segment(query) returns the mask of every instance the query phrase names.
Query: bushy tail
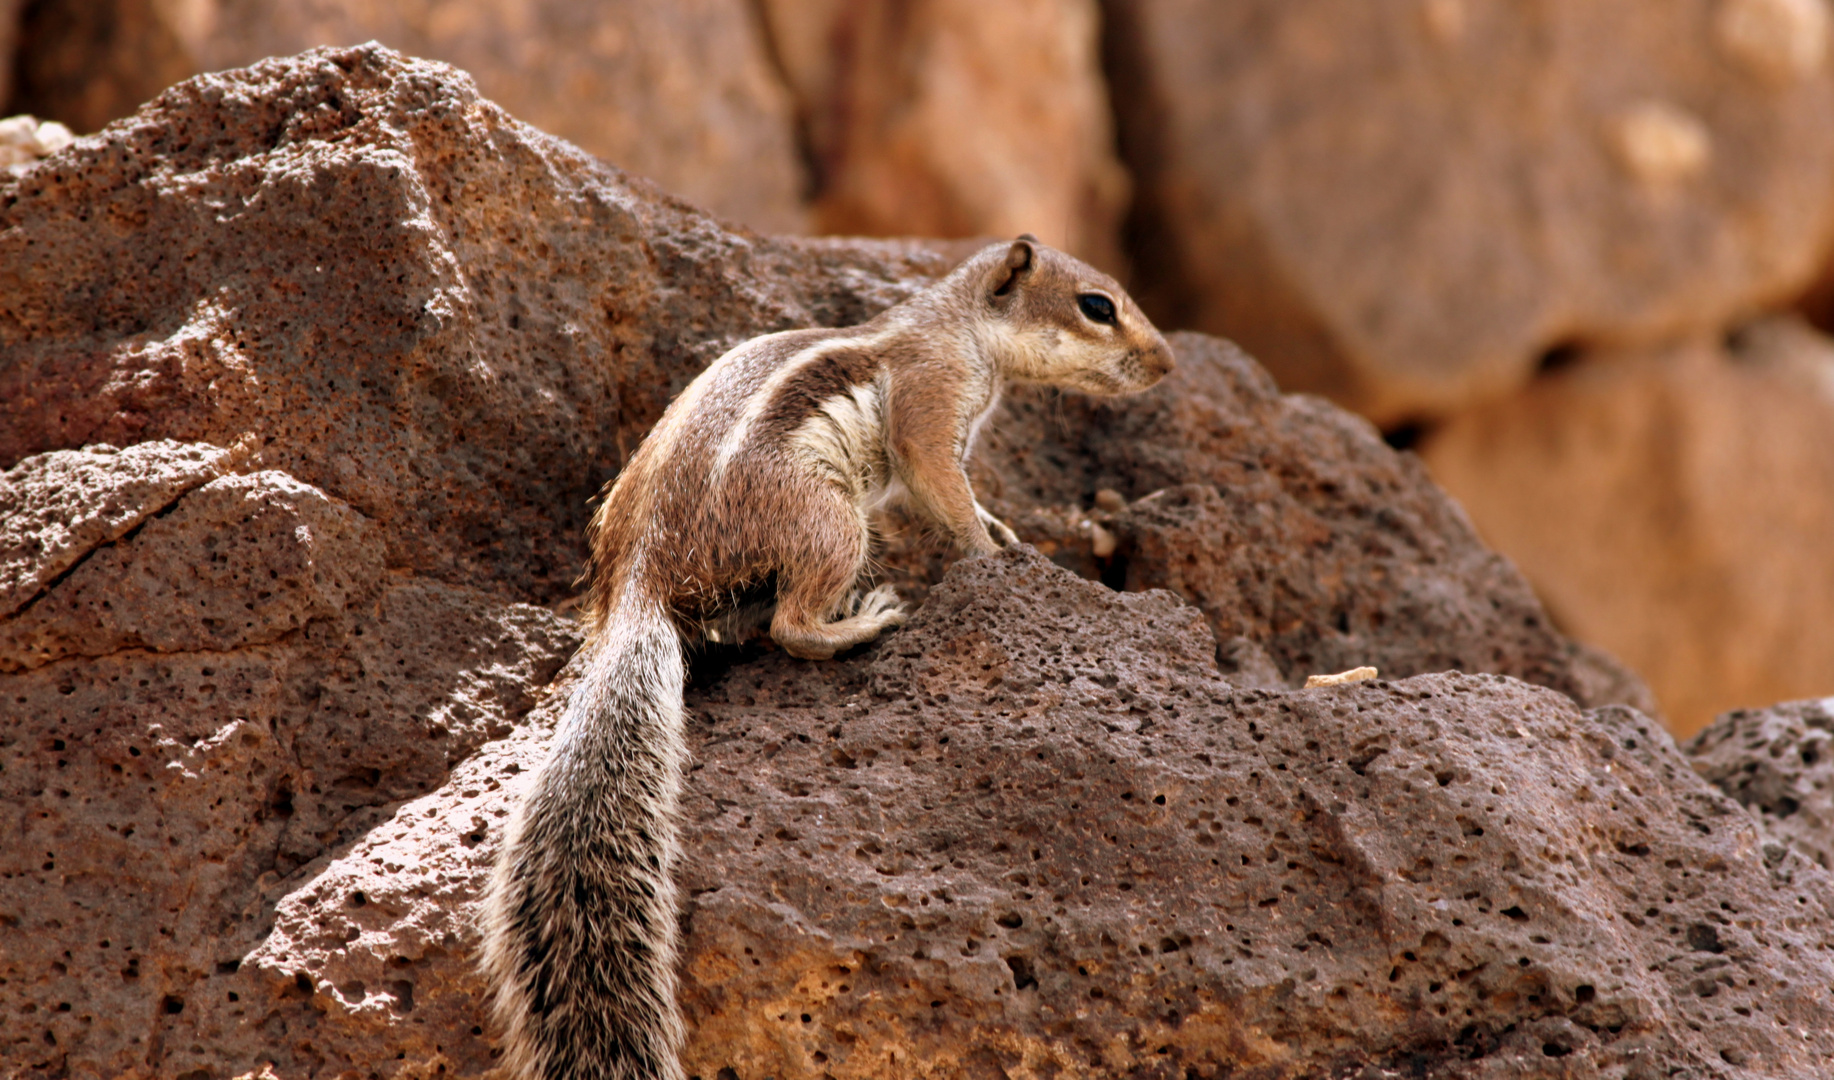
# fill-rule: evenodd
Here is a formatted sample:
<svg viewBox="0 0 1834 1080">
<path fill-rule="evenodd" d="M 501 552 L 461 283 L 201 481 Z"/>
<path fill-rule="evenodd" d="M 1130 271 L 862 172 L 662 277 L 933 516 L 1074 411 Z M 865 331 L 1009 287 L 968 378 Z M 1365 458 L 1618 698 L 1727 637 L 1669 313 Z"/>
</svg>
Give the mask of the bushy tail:
<svg viewBox="0 0 1834 1080">
<path fill-rule="evenodd" d="M 484 969 L 495 991 L 494 1008 L 514 1076 L 537 1080 L 679 1080 L 683 1025 L 676 1005 L 677 905 L 670 871 L 678 842 L 676 818 L 685 750 L 682 699 L 684 668 L 679 639 L 662 606 L 628 589 L 592 644 L 586 671 L 555 734 L 551 754 L 511 819 L 484 904 Z"/>
</svg>

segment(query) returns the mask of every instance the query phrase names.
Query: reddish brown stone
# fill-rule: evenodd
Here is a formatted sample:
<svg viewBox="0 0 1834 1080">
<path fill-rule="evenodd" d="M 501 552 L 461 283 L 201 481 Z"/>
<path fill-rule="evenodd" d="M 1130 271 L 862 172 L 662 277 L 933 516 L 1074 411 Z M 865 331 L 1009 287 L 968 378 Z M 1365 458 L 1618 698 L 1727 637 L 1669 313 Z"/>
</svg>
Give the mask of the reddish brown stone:
<svg viewBox="0 0 1834 1080">
<path fill-rule="evenodd" d="M 1116 157 L 1107 88 L 1100 70 L 1099 14 L 1096 0 L 1009 0 L 993 5 L 970 0 L 926 0 L 897 4 L 865 4 L 839 0 L 765 0 L 759 5 L 805 130 L 815 177 L 812 222 L 817 231 L 842 234 L 983 237 L 1030 233 L 1108 269 L 1120 266 L 1119 227 L 1129 192 L 1127 177 Z"/>
<path fill-rule="evenodd" d="M 262 447 L 258 462 L 324 488 L 382 524 L 389 562 L 459 583 L 492 582 L 547 602 L 564 596 L 577 573 L 587 501 L 692 374 L 738 340 L 790 326 L 857 322 L 948 268 L 942 259 L 908 243 L 770 240 L 731 230 L 585 154 L 512 120 L 451 69 L 373 48 L 318 53 L 180 84 L 142 112 L 0 187 L 0 467 L 45 450 L 170 438 L 230 446 L 246 435 Z"/>
<path fill-rule="evenodd" d="M 1834 589 L 1834 441 L 1834 342 L 1792 321 L 1770 319 L 1747 325 L 1729 339 L 1719 333 L 1653 350 L 1589 350 L 1511 398 L 1469 412 L 1432 431 L 1420 448 L 1434 475 L 1467 508 L 1487 540 L 1520 565 L 1563 630 L 1622 657 L 1648 679 L 1677 735 L 1693 734 L 1726 709 L 1834 693 L 1834 625 L 1827 616 Z"/>
<path fill-rule="evenodd" d="M 585 503 L 681 385 L 731 341 L 783 326 L 853 323 L 922 287 L 947 261 L 915 245 L 770 241 L 735 232 L 502 115 L 445 68 L 360 49 L 322 52 L 185 84 L 127 123 L 0 184 L 0 453 L 15 522 L 57 523 L 61 479 L 96 474 L 73 505 L 107 527 L 12 529 L 3 563 L 22 600 L 0 623 L 0 801 L 13 815 L 0 846 L 0 1056 L 22 1076 L 466 1075 L 492 1068 L 470 914 L 503 818 L 571 684 L 554 673 L 579 639 L 565 607 Z M 1458 511 L 1364 424 L 1311 399 L 1286 398 L 1239 352 L 1186 335 L 1176 382 L 1143 399 L 1100 403 L 1021 392 L 997 420 L 975 482 L 1022 530 L 1089 575 L 1183 591 L 1115 592 L 1024 551 L 962 563 L 901 533 L 887 560 L 923 605 L 912 625 L 839 662 L 808 665 L 754 645 L 697 656 L 684 868 L 688 1063 L 698 1076 L 1036 1074 L 1320 1076 L 1370 1068 L 1439 1077 L 1656 1076 L 1734 1066 L 1806 1080 L 1832 1052 L 1829 879 L 1795 853 L 1768 857 L 1751 818 L 1692 774 L 1657 725 L 1624 708 L 1591 712 L 1509 673 L 1588 695 L 1617 676 L 1552 633 L 1518 577 L 1475 542 Z M 1457 661 L 1498 670 L 1302 691 L 1281 686 L 1347 657 L 1404 672 Z"/>
<path fill-rule="evenodd" d="M 1789 844 L 1822 867 L 1834 869 L 1834 697 L 1779 704 L 1765 709 L 1735 710 L 1720 717 L 1683 746 L 1695 770 L 1759 817 L 1767 833 L 1778 841 Z"/>
<path fill-rule="evenodd" d="M 1121 142 L 1138 191 L 1130 249 L 1149 308 L 1173 325 L 1230 335 L 1268 366 L 1286 389 L 1327 393 L 1388 425 L 1452 411 L 1526 383 L 1543 351 L 1575 341 L 1648 342 L 1695 330 L 1711 332 L 1808 284 L 1824 259 L 1834 212 L 1827 179 L 1834 162 L 1828 15 L 1824 0 L 1676 0 L 1665 2 L 1494 4 L 1452 0 L 1367 5 L 1349 0 L 1259 0 L 1214 5 L 1200 0 L 1114 0 L 1104 7 Z"/>
<path fill-rule="evenodd" d="M 260 0 L 37 0 L 26 14 L 16 111 L 34 111 L 90 132 L 125 116 L 178 80 L 319 46 L 344 46 L 368 40 L 463 68 L 493 98 L 521 119 L 733 220 L 764 230 L 800 232 L 804 226 L 803 175 L 789 93 L 776 75 L 757 19 L 745 0 L 446 0 L 437 4 L 404 4 L 371 0 L 322 0 L 309 4 L 275 4 Z M 0 0 L 0 45 L 4 40 L 7 0 Z"/>
<path fill-rule="evenodd" d="M 991 426 L 976 485 L 996 508 L 1064 564 L 1128 589 L 1168 588 L 1204 611 L 1219 642 L 1225 673 L 1256 662 L 1253 651 L 1263 650 L 1286 685 L 1301 686 L 1306 676 L 1372 664 L 1392 678 L 1451 669 L 1505 673 L 1563 691 L 1589 705 L 1623 701 L 1653 711 L 1653 700 L 1636 679 L 1602 654 L 1582 652 L 1553 628 L 1528 586 L 1509 562 L 1482 546 L 1461 510 L 1431 483 L 1414 455 L 1392 451 L 1367 422 L 1316 399 L 1282 395 L 1255 362 L 1227 342 L 1194 334 L 1173 334 L 1180 366 L 1160 386 L 1140 398 L 1104 400 L 1020 391 Z M 1087 521 L 1112 531 L 1118 546 L 1110 559 L 1094 558 Z M 1103 491 L 1118 511 L 1101 510 Z"/>
<path fill-rule="evenodd" d="M 689 780 L 685 985 L 691 1075 L 889 1077 L 985 1072 L 1144 1075 L 1523 1077 L 1615 1075 L 1656 1076 L 1714 1061 L 1809 1080 L 1829 1052 L 1830 880 L 1820 867 L 1767 841 L 1739 806 L 1698 780 L 1660 727 L 1622 707 L 1582 714 L 1564 697 L 1505 678 L 1449 674 L 1309 691 L 1236 691 L 1216 677 L 1202 620 L 1166 593 L 1115 594 L 1020 551 L 956 565 L 911 626 L 848 658 L 825 665 L 732 653 L 709 659 L 690 700 L 695 768 Z M 405 804 L 333 858 L 306 867 L 272 909 L 272 929 L 234 971 L 181 980 L 188 1037 L 167 1060 L 173 1072 L 237 1061 L 252 1026 L 273 1034 L 258 1044 L 281 1076 L 356 1068 L 403 1076 L 397 1059 L 461 1074 L 489 1067 L 491 1043 L 471 1030 L 483 990 L 469 960 L 466 909 L 489 869 L 495 830 L 538 757 L 571 680 L 564 677 L 525 727 L 458 764 L 443 789 Z"/>
<path fill-rule="evenodd" d="M 13 614 L 98 545 L 114 541 L 165 507 L 187 490 L 211 481 L 236 455 L 215 446 L 152 441 L 122 451 L 104 444 L 54 459 L 41 458 L 8 472 L 0 482 L 0 616 Z"/>
</svg>

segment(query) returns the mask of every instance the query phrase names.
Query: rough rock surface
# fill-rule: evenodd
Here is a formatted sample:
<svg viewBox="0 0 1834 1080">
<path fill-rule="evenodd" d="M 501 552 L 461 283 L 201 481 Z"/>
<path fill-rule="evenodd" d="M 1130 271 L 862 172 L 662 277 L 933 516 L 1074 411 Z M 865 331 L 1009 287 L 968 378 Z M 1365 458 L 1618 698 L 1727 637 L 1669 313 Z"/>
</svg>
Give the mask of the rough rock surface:
<svg viewBox="0 0 1834 1080">
<path fill-rule="evenodd" d="M 1144 1075 L 1379 1075 L 1387 1067 L 1418 1076 L 1816 1076 L 1830 1053 L 1834 880 L 1798 855 L 1765 844 L 1752 818 L 1696 777 L 1659 727 L 1620 707 L 1581 715 L 1566 698 L 1504 678 L 1440 675 L 1317 691 L 1236 691 L 1216 677 L 1202 619 L 1165 593 L 1115 594 L 1022 551 L 956 566 L 911 627 L 843 662 L 812 666 L 774 655 L 706 670 L 691 700 L 696 766 L 689 785 L 684 1004 L 691 1020 L 690 1073 L 701 1076 Z M 226 1075 L 263 1063 L 280 1075 L 480 1073 L 493 1059 L 479 1016 L 466 907 L 481 885 L 508 802 L 534 764 L 567 684 L 564 678 L 525 726 L 458 765 L 440 791 L 402 803 L 358 839 L 288 878 L 287 894 L 246 921 L 193 900 L 164 922 L 189 949 L 117 937 L 80 903 L 118 913 L 71 878 L 65 930 L 21 918 L 33 941 L 77 942 L 66 981 L 32 986 L 31 1051 L 53 1036 L 122 1074 L 151 1052 L 154 1073 Z M 215 821 L 147 822 L 143 792 L 121 780 L 112 810 L 154 850 L 163 837 L 221 843 L 220 817 L 273 806 L 257 779 L 275 751 L 255 725 L 231 722 L 217 739 L 77 739 L 55 752 L 41 734 L 6 773 L 106 797 L 109 760 L 223 798 Z M 152 1049 L 130 1043 L 145 1021 L 99 1013 L 96 993 L 149 979 L 160 1010 Z M 210 874 L 181 877 L 207 897 L 230 852 L 214 853 Z M 152 954 L 125 983 L 113 967 Z M 193 926 L 226 924 L 205 947 Z M 50 874 L 12 871 L 15 890 Z"/>
<path fill-rule="evenodd" d="M 992 5 L 968 0 L 929 0 L 899 4 L 863 4 L 840 0 L 764 0 L 761 7 L 786 80 L 795 95 L 814 168 L 813 228 L 822 233 L 957 237 L 1010 236 L 1027 231 L 1109 269 L 1119 268 L 1119 223 L 1129 195 L 1126 176 L 1116 157 L 1108 96 L 1100 68 L 1097 0 L 1012 0 Z"/>
<path fill-rule="evenodd" d="M 560 608 L 579 562 L 583 504 L 684 382 L 731 341 L 791 325 L 851 323 L 910 293 L 947 263 L 916 245 L 766 240 L 734 232 L 501 113 L 452 70 L 360 48 L 320 52 L 181 85 L 137 116 L 0 184 L 0 464 L 19 521 L 58 520 L 49 507 L 81 477 L 107 523 L 40 549 L 3 549 L 23 601 L 0 621 L 0 802 L 14 817 L 0 833 L 0 1061 L 22 1076 L 471 1075 L 491 1068 L 469 911 L 515 787 L 534 764 L 570 680 L 553 676 L 578 638 Z M 689 1059 L 698 1075 L 1219 1075 L 1313 1076 L 1371 1067 L 1444 1077 L 1812 1075 L 1830 1051 L 1828 878 L 1794 853 L 1767 860 L 1751 819 L 1689 772 L 1658 727 L 1623 709 L 1583 715 L 1563 695 L 1497 676 L 1438 675 L 1315 692 L 1280 687 L 1346 655 L 1407 675 L 1458 661 L 1585 694 L 1635 680 L 1559 638 L 1507 565 L 1480 549 L 1459 512 L 1365 425 L 1317 401 L 1280 397 L 1248 359 L 1208 339 L 1180 336 L 1178 377 L 1154 396 L 1102 404 L 1023 392 L 996 419 L 976 482 L 1025 534 L 1085 576 L 1184 592 L 1117 593 L 1024 551 L 956 566 L 908 532 L 891 537 L 887 571 L 928 601 L 914 625 L 843 661 L 812 666 L 755 647 L 704 655 L 697 664 L 687 862 Z"/>
<path fill-rule="evenodd" d="M 1736 710 L 1723 715 L 1683 746 L 1697 772 L 1757 815 L 1771 836 L 1785 841 L 1825 868 L 1834 868 L 1834 697 L 1781 704 L 1766 709 Z"/>
<path fill-rule="evenodd" d="M 852 322 L 909 294 L 948 264 L 913 244 L 767 240 L 732 230 L 483 102 L 463 73 L 375 48 L 323 51 L 179 84 L 134 116 L 0 185 L 0 467 L 45 450 L 170 438 L 229 446 L 250 435 L 259 464 L 328 491 L 380 523 L 388 564 L 547 603 L 566 595 L 577 572 L 587 501 L 694 372 L 740 339 L 793 326 Z"/>
<path fill-rule="evenodd" d="M 232 650 L 275 639 L 342 612 L 376 580 L 382 569 L 370 522 L 281 472 L 225 477 L 193 491 L 169 512 L 148 519 L 128 543 L 92 544 L 81 551 L 80 562 L 58 584 L 0 626 L 0 670 L 33 668 L 71 656 L 101 657 L 132 647 L 184 652 Z M 64 483 L 71 454 L 51 454 L 30 462 L 48 465 L 53 482 Z"/>
<path fill-rule="evenodd" d="M 215 478 L 224 464 L 233 462 L 234 454 L 205 444 L 184 445 L 168 441 L 151 441 L 122 451 L 103 445 L 54 459 L 45 456 L 20 465 L 0 478 L 0 615 L 11 615 L 58 576 L 65 573 L 97 545 L 116 540 L 186 492 Z"/>
<path fill-rule="evenodd" d="M 581 565 L 586 503 L 691 375 L 736 341 L 780 328 L 853 323 L 913 292 L 948 264 L 913 244 L 762 239 L 737 233 L 506 117 L 452 70 L 362 48 L 313 54 L 181 84 L 132 119 L 32 169 L 0 198 L 0 319 L 0 466 L 44 450 L 165 438 L 254 446 L 252 463 L 324 489 L 373 520 L 387 565 L 544 604 L 567 598 Z M 976 480 L 1019 530 L 1083 572 L 1145 587 L 1168 584 L 1203 607 L 1233 654 L 1269 650 L 1282 679 L 1373 661 L 1395 676 L 1454 667 L 1501 672 L 1578 693 L 1566 642 L 1552 630 L 1519 577 L 1489 551 L 1411 460 L 1388 451 L 1368 426 L 1319 402 L 1283 398 L 1241 353 L 1199 337 L 1178 337 L 1184 367 L 1151 396 L 1106 404 L 1024 391 L 994 420 Z M 1085 526 L 1103 489 L 1129 500 L 1168 493 L 1108 519 L 1127 541 L 1118 559 L 1095 560 Z M 918 536 L 897 539 L 889 560 L 915 595 L 941 572 L 942 550 Z M 1253 524 L 1229 525 L 1225 502 Z"/>
<path fill-rule="evenodd" d="M 180 1018 L 207 978 L 228 974 L 269 934 L 275 905 L 294 890 L 301 868 L 366 834 L 397 802 L 435 789 L 479 744 L 505 736 L 578 642 L 571 626 L 543 608 L 503 601 L 481 590 L 385 572 L 366 516 L 315 488 L 273 471 L 218 479 L 172 499 L 167 490 L 122 484 L 111 492 L 118 506 L 138 490 L 143 526 L 117 539 L 96 536 L 68 574 L 3 625 L 6 674 L 0 680 L 0 802 L 8 811 L 0 853 L 0 918 L 10 942 L 0 956 L 6 1023 L 0 1026 L 0 1057 L 8 1076 L 181 1076 L 195 1020 Z M 95 469 L 95 452 L 57 452 L 29 460 L 5 476 L 31 502 L 51 502 Z M 275 1032 L 251 1029 L 211 1057 L 212 1076 L 251 1070 Z M 195 447 L 163 445 L 172 472 L 196 463 Z"/>
<path fill-rule="evenodd" d="M 1269 366 L 1284 388 L 1325 391 L 1386 423 L 1445 411 L 1525 382 L 1543 350 L 1574 340 L 1646 341 L 1691 329 L 1711 329 L 1807 284 L 1823 259 L 1834 211 L 1826 179 L 1834 160 L 1827 8 L 1822 0 L 1690 0 L 1602 4 L 1581 0 L 1524 5 L 1438 0 L 1390 4 L 1272 0 L 1216 5 L 1194 0 L 1107 3 L 1109 60 L 1125 160 L 1136 181 L 1138 213 L 1130 249 L 1151 308 L 1175 325 L 1228 334 Z"/>
<path fill-rule="evenodd" d="M 1503 402 L 1470 411 L 1431 433 L 1420 449 L 1433 474 L 1467 509 L 1485 538 L 1522 568 L 1563 630 L 1619 656 L 1647 678 L 1678 734 L 1693 733 L 1725 709 L 1834 693 L 1834 627 L 1827 616 L 1834 593 L 1834 561 L 1828 558 L 1834 515 L 1834 344 L 1794 322 L 1767 320 L 1744 328 L 1724 347 L 1717 336 L 1671 348 L 1588 353 Z"/>
<path fill-rule="evenodd" d="M 126 0 L 50 0 L 33 5 L 26 28 L 19 106 L 91 131 L 128 114 L 171 84 L 198 73 L 225 69 L 318 46 L 347 46 L 373 39 L 406 52 L 452 63 L 470 72 L 486 94 L 520 118 L 716 212 L 762 230 L 802 231 L 804 179 L 790 97 L 775 71 L 757 18 L 745 0 L 619 0 L 586 4 L 571 0 L 488 0 L 408 4 L 366 0 L 321 0 L 308 4 L 275 4 L 260 0 L 195 0 L 182 4 Z"/>
<path fill-rule="evenodd" d="M 736 669 L 698 694 L 693 857 L 683 882 L 695 896 L 685 998 L 697 1035 L 690 1059 L 702 1075 L 1051 1075 L 1225 1075 L 1233 1069 L 1299 1077 L 1372 1061 L 1445 1076 L 1546 1075 L 1547 1058 L 1575 1055 L 1563 1075 L 1659 1075 L 1731 1062 L 1757 1074 L 1811 1075 L 1834 1049 L 1827 1030 L 1830 878 L 1796 856 L 1768 860 L 1752 820 L 1694 776 L 1660 728 L 1626 708 L 1581 715 L 1566 698 L 1503 678 L 1445 675 L 1314 692 L 1233 691 L 1215 677 L 1196 616 L 1163 593 L 1115 595 L 1016 552 L 956 566 L 911 627 L 817 682 L 806 668 L 776 658 Z M 1527 1051 L 1535 1071 L 1490 1062 Z"/>
<path fill-rule="evenodd" d="M 1159 388 L 1138 398 L 1105 400 L 1022 390 L 990 424 L 976 475 L 976 489 L 1026 537 L 1072 568 L 1125 589 L 1168 588 L 1204 611 L 1216 636 L 1225 671 L 1271 670 L 1287 685 L 1302 685 L 1307 675 L 1373 664 L 1390 677 L 1454 669 L 1510 674 L 1560 690 L 1589 704 L 1622 702 L 1653 710 L 1653 698 L 1607 657 L 1584 655 L 1556 631 L 1523 579 L 1507 561 L 1481 545 L 1460 509 L 1432 484 L 1414 456 L 1391 451 L 1368 423 L 1318 399 L 1281 395 L 1263 369 L 1229 343 L 1195 334 L 1173 334 L 1180 367 Z M 1096 526 L 1112 532 L 1116 550 L 1106 559 L 1094 557 L 1091 534 Z"/>
</svg>

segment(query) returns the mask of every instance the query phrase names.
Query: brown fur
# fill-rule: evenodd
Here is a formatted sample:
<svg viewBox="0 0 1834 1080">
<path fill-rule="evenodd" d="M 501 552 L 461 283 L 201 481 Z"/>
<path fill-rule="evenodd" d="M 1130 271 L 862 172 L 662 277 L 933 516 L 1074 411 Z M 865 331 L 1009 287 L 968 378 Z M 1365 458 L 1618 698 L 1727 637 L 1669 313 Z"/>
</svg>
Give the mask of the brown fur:
<svg viewBox="0 0 1834 1080">
<path fill-rule="evenodd" d="M 1172 367 L 1171 353 L 1157 331 L 1111 278 L 1027 239 L 985 250 L 928 292 L 857 327 L 775 335 L 743 344 L 700 376 L 716 385 L 690 388 L 675 402 L 608 492 L 592 521 L 589 613 L 601 623 L 642 547 L 641 571 L 691 632 L 694 621 L 774 572 L 798 595 L 828 581 L 836 594 L 802 598 L 825 613 L 843 598 L 866 554 L 852 494 L 889 481 L 900 483 L 918 511 L 936 520 L 970 554 L 997 547 L 977 515 L 964 470 L 973 421 L 995 401 L 1007 379 L 1048 382 L 1101 394 L 1144 390 Z M 884 464 L 892 474 L 846 485 L 818 475 L 783 451 L 785 438 L 825 404 L 851 387 L 876 386 L 883 397 Z M 777 385 L 749 430 L 744 449 L 715 480 L 713 456 L 757 388 L 775 371 L 817 345 L 848 340 L 869 341 L 825 354 Z M 1113 300 L 1120 316 L 1118 333 L 1089 323 L 1076 308 L 1076 296 L 1094 289 Z M 1030 350 L 1001 350 L 1004 324 L 1031 330 Z M 1067 356 L 1071 344 L 1100 352 L 1096 357 Z"/>
</svg>

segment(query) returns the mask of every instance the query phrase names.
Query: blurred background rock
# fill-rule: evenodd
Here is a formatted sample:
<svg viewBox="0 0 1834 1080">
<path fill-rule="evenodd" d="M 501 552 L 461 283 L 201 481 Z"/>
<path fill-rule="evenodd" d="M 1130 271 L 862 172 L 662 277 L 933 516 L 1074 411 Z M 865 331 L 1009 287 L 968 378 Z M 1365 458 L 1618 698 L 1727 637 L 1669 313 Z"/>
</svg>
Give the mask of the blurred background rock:
<svg viewBox="0 0 1834 1080">
<path fill-rule="evenodd" d="M 1160 323 L 1235 337 L 1289 389 L 1322 393 L 1358 410 L 1421 455 L 1494 545 L 1522 565 L 1565 630 L 1624 658 L 1653 684 L 1677 733 L 1693 732 L 1719 710 L 1834 692 L 1834 348 L 1818 329 L 1834 321 L 1834 79 L 1827 0 L 1547 0 L 1537 4 L 1428 0 L 885 0 L 300 0 L 0 0 L 0 102 L 90 133 L 188 75 L 366 38 L 460 66 L 514 115 L 758 231 L 968 238 L 1031 231 L 1126 277 Z"/>
</svg>

